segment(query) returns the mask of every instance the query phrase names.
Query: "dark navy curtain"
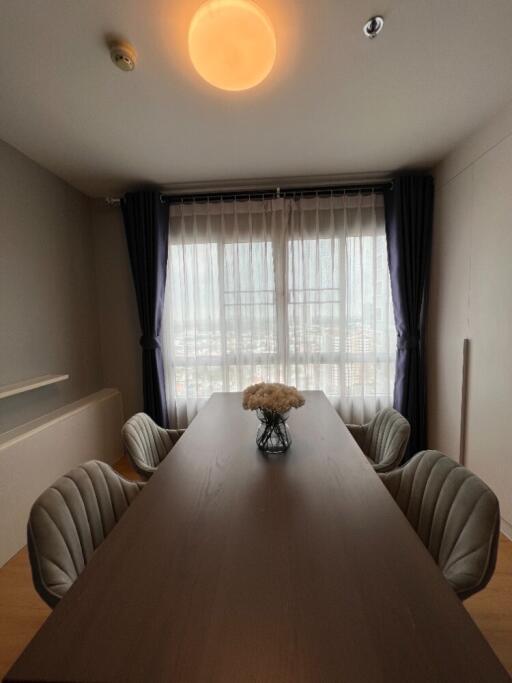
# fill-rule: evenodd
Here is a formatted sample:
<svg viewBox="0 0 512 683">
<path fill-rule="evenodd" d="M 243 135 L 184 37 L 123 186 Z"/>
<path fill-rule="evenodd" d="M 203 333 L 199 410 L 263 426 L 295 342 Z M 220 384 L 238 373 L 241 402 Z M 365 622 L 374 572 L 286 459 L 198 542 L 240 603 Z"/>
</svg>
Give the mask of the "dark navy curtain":
<svg viewBox="0 0 512 683">
<path fill-rule="evenodd" d="M 143 191 L 126 194 L 121 204 L 130 259 L 138 306 L 139 316 L 142 335 L 140 341 L 142 349 L 144 409 L 160 426 L 168 427 L 163 364 L 160 346 L 160 335 L 164 298 L 168 251 L 168 223 L 169 207 L 161 202 L 160 193 L 153 191 Z"/>
<path fill-rule="evenodd" d="M 396 373 L 394 392 L 394 408 L 407 418 L 411 426 L 411 437 L 404 460 L 408 459 L 417 452 L 426 448 L 426 409 L 425 327 L 432 235 L 433 205 L 433 180 L 431 176 L 410 174 L 394 178 L 392 189 L 385 192 L 386 234 L 393 304 L 397 335 Z"/>
</svg>

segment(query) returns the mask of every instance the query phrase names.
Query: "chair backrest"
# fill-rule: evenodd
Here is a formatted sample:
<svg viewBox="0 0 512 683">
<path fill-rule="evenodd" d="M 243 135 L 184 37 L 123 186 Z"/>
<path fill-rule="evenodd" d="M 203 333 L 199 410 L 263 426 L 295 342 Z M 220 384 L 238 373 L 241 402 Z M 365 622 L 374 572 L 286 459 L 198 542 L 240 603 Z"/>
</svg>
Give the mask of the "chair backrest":
<svg viewBox="0 0 512 683">
<path fill-rule="evenodd" d="M 105 463 L 98 461 L 88 461 L 61 477 L 36 500 L 31 509 L 27 530 L 29 554 L 35 588 L 44 601 L 52 607 L 56 605 L 84 569 L 95 550 L 107 536 L 139 492 L 143 484 L 126 480 L 120 476 Z"/>
<path fill-rule="evenodd" d="M 386 463 L 391 467 L 398 467 L 405 453 L 410 434 L 410 426 L 408 421 L 396 410 L 389 408 L 382 410 L 368 423 L 362 447 L 365 454 L 376 463 Z"/>
<path fill-rule="evenodd" d="M 128 420 L 123 427 L 122 434 L 125 447 L 132 464 L 139 473 L 147 475 L 148 468 L 155 469 L 170 451 L 174 443 L 168 430 L 159 427 L 146 413 L 137 413 Z"/>
<path fill-rule="evenodd" d="M 500 518 L 498 501 L 494 493 L 475 475 L 440 452 L 431 450 L 418 453 L 401 469 L 380 475 L 382 480 L 441 569 L 445 577 L 459 596 L 463 600 L 486 586 L 494 571 L 496 560 Z"/>
</svg>

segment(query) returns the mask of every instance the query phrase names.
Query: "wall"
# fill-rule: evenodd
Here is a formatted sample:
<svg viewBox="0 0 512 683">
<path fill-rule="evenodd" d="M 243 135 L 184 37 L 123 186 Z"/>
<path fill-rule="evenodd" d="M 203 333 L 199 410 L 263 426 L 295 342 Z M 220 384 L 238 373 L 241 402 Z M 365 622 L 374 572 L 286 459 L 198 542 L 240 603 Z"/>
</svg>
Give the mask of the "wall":
<svg viewBox="0 0 512 683">
<path fill-rule="evenodd" d="M 512 532 L 512 459 L 510 455 L 510 427 L 512 411 L 512 364 L 510 357 L 512 346 L 512 103 L 452 152 L 436 169 L 436 198 L 429 326 L 429 447 L 439 449 L 457 459 L 459 454 L 460 406 L 461 395 L 462 343 L 465 336 L 470 339 L 466 456 L 466 465 L 488 483 L 500 499 L 504 531 Z"/>
<path fill-rule="evenodd" d="M 44 374 L 69 373 L 70 379 L 64 382 L 0 400 L 0 433 L 49 412 L 96 390 L 102 385 L 96 298 L 93 245 L 90 230 L 91 209 L 90 200 L 0 140 L 0 386 Z"/>
<path fill-rule="evenodd" d="M 103 201 L 94 201 L 92 213 L 92 225 L 94 237 L 100 328 L 101 353 L 104 382 L 105 386 L 119 387 L 123 397 L 124 413 L 126 418 L 143 409 L 142 376 L 142 360 L 140 347 L 138 341 L 141 335 L 135 294 L 121 214 L 119 207 L 107 207 Z"/>
</svg>

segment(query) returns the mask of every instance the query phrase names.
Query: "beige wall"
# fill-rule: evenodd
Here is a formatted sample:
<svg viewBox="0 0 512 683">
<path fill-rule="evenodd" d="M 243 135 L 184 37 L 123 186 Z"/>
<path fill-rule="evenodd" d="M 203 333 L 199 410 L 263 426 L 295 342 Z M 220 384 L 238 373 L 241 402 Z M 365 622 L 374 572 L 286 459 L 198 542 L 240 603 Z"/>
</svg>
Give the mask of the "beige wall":
<svg viewBox="0 0 512 683">
<path fill-rule="evenodd" d="M 124 413 L 126 418 L 143 409 L 141 353 L 139 344 L 140 330 L 136 301 L 120 207 L 108 207 L 101 201 L 93 202 L 92 221 L 95 248 L 98 304 L 99 308 L 101 352 L 104 385 L 119 388 L 123 397 Z"/>
<path fill-rule="evenodd" d="M 91 208 L 89 199 L 0 140 L 0 386 L 48 373 L 69 373 L 68 381 L 0 400 L 0 432 L 33 419 L 101 388 L 101 374 L 93 244 L 90 231 Z"/>
<path fill-rule="evenodd" d="M 457 459 L 459 454 L 462 348 L 463 338 L 470 338 L 470 353 L 467 422 L 466 465 L 485 480 L 499 497 L 505 530 L 512 531 L 512 464 L 510 440 L 512 414 L 512 104 L 451 153 L 436 169 L 436 198 L 429 326 L 429 446 L 443 451 Z"/>
</svg>

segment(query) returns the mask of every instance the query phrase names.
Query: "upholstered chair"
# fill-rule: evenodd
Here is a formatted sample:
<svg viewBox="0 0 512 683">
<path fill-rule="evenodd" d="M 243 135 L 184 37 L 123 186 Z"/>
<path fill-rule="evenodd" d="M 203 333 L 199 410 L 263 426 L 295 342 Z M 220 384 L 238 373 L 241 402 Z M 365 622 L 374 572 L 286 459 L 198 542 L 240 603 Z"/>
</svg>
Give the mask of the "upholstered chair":
<svg viewBox="0 0 512 683">
<path fill-rule="evenodd" d="M 122 430 L 123 442 L 130 461 L 135 470 L 146 480 L 155 472 L 158 466 L 168 454 L 185 430 L 172 430 L 161 428 L 145 413 L 137 413 L 126 422 Z"/>
<path fill-rule="evenodd" d="M 491 578 L 495 568 L 498 542 L 500 517 L 498 500 L 493 492 L 474 474 L 438 451 L 429 450 L 418 453 L 402 468 L 379 476 L 442 571 L 447 581 L 462 600 L 483 589 Z"/>
<path fill-rule="evenodd" d="M 391 408 L 382 410 L 369 422 L 362 425 L 346 425 L 352 435 L 377 472 L 387 472 L 399 466 L 406 449 L 410 434 L 410 426 L 407 420 L 397 411 Z"/>
<path fill-rule="evenodd" d="M 108 465 L 99 461 L 88 461 L 61 477 L 36 500 L 31 510 L 27 529 L 28 547 L 34 585 L 41 598 L 53 609 L 85 568 L 94 552 L 114 527 L 145 484 L 138 482 L 131 482 L 121 477 Z"/>
</svg>

